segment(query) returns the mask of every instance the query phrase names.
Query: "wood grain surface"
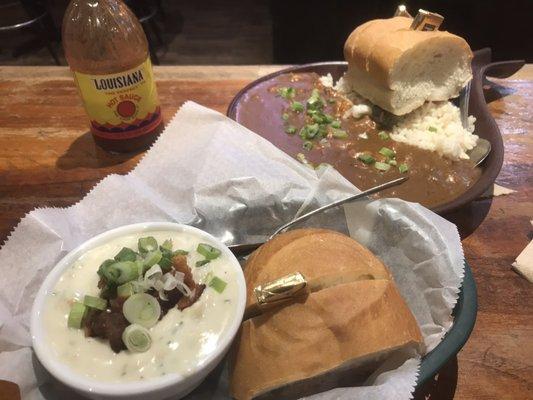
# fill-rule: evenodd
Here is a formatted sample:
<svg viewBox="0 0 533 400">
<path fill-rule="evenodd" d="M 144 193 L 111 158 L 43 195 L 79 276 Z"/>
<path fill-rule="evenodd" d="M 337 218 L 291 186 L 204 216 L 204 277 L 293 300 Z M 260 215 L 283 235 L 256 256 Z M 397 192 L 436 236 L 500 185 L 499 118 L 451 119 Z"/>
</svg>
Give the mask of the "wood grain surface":
<svg viewBox="0 0 533 400">
<path fill-rule="evenodd" d="M 533 285 L 511 270 L 511 264 L 532 237 L 533 201 L 533 65 L 527 65 L 512 78 L 493 81 L 487 88 L 486 96 L 490 103 L 490 108 L 501 129 L 505 144 L 505 163 L 496 183 L 517 191 L 510 195 L 479 200 L 447 217 L 459 225 L 467 260 L 472 268 L 478 289 L 479 312 L 474 332 L 463 350 L 440 373 L 438 377 L 416 393 L 415 399 L 525 399 L 533 399 Z M 88 131 L 88 122 L 69 71 L 62 67 L 0 67 L 0 244 L 22 217 L 33 208 L 49 206 L 64 207 L 76 203 L 101 179 L 110 173 L 126 173 L 134 167 L 142 155 L 118 155 L 108 153 L 96 147 Z M 253 79 L 283 67 L 279 66 L 252 66 L 236 67 L 187 66 L 183 67 L 156 67 L 155 71 L 164 117 L 168 121 L 184 101 L 191 100 L 224 113 L 229 102 L 239 89 Z"/>
</svg>

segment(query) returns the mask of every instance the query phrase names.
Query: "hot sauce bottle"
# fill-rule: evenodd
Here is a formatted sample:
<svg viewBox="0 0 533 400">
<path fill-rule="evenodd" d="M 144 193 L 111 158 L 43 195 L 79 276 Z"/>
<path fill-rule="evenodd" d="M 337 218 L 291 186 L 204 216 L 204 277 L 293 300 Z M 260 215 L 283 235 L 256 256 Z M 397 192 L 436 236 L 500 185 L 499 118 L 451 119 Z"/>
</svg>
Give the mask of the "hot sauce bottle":
<svg viewBox="0 0 533 400">
<path fill-rule="evenodd" d="M 97 144 L 108 150 L 118 152 L 128 152 L 147 148 L 156 138 L 163 128 L 161 112 L 151 64 L 146 36 L 138 20 L 128 7 L 120 0 L 72 0 L 65 13 L 62 30 L 62 36 L 65 55 L 71 69 L 90 122 L 90 129 Z"/>
</svg>

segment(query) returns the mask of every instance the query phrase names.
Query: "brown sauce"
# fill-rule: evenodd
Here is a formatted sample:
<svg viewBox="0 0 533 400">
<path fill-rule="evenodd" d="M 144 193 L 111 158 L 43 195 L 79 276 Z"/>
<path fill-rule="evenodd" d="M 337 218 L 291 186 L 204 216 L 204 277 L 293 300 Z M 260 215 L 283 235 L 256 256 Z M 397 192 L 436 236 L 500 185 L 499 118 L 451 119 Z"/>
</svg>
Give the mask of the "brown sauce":
<svg viewBox="0 0 533 400">
<path fill-rule="evenodd" d="M 434 207 L 452 201 L 463 193 L 479 179 L 482 169 L 475 167 L 468 159 L 455 161 L 441 156 L 437 153 L 394 141 L 389 138 L 384 140 L 378 133 L 386 130 L 367 115 L 359 119 L 352 118 L 342 119 L 345 112 L 353 104 L 332 90 L 321 85 L 316 73 L 302 73 L 300 74 L 284 74 L 255 86 L 246 94 L 237 110 L 236 117 L 238 122 L 260 135 L 288 154 L 296 158 L 299 153 L 303 153 L 308 161 L 313 164 L 328 163 L 334 167 L 355 186 L 363 190 L 407 174 L 410 179 L 401 185 L 382 192 L 380 197 L 396 197 L 409 201 L 417 202 L 428 207 Z M 314 123 L 305 112 L 296 112 L 291 109 L 291 103 L 297 101 L 305 105 L 315 87 L 324 101 L 323 113 L 333 117 L 341 122 L 340 129 L 348 134 L 347 138 L 340 139 L 333 137 L 330 132 L 325 138 L 317 138 L 310 140 L 314 146 L 309 150 L 303 147 L 304 141 L 297 132 L 305 125 Z M 379 162 L 386 162 L 387 158 L 378 152 L 384 146 L 394 151 L 396 164 L 385 171 L 380 171 L 373 165 L 366 164 L 357 157 L 360 153 L 370 154 Z M 293 98 L 285 98 L 279 95 L 278 89 L 288 87 L 294 88 L 295 92 Z M 410 167 L 407 172 L 401 173 L 398 168 L 402 163 Z M 286 130 L 288 126 L 296 127 L 296 133 L 288 134 Z"/>
</svg>

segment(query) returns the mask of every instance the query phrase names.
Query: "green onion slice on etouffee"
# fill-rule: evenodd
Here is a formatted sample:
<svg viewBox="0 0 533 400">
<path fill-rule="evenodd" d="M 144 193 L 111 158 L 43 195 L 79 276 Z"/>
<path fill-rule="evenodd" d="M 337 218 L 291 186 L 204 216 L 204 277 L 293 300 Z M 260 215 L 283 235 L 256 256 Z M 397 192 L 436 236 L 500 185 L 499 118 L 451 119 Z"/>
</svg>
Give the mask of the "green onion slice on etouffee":
<svg viewBox="0 0 533 400">
<path fill-rule="evenodd" d="M 291 107 L 292 111 L 299 113 L 300 112 L 304 111 L 304 107 L 302 103 L 297 101 L 293 101 L 295 102 L 292 102 Z"/>
<path fill-rule="evenodd" d="M 332 133 L 333 137 L 337 138 L 338 139 L 344 139 L 348 138 L 348 135 L 346 131 L 345 130 L 337 129 L 333 129 Z"/>
<path fill-rule="evenodd" d="M 379 170 L 384 172 L 390 169 L 391 166 L 389 164 L 381 162 L 375 162 L 374 165 L 375 168 Z"/>
<path fill-rule="evenodd" d="M 279 87 L 277 91 L 280 96 L 286 99 L 290 99 L 294 97 L 296 93 L 296 90 L 292 87 Z"/>
<path fill-rule="evenodd" d="M 340 129 L 341 127 L 341 122 L 339 120 L 335 120 L 331 122 L 331 127 L 336 129 Z"/>
<path fill-rule="evenodd" d="M 367 153 L 363 153 L 358 155 L 358 159 L 364 163 L 367 164 L 371 164 L 375 162 L 375 160 L 373 156 Z"/>
<path fill-rule="evenodd" d="M 409 171 L 409 166 L 406 164 L 400 164 L 398 167 L 399 172 L 401 173 L 405 173 Z"/>
<path fill-rule="evenodd" d="M 305 150 L 309 151 L 313 149 L 313 142 L 307 140 L 306 142 L 305 140 L 302 146 Z"/>
<path fill-rule="evenodd" d="M 296 133 L 297 130 L 296 127 L 292 126 L 293 125 L 289 125 L 285 128 L 285 132 L 288 134 L 292 134 L 291 135 Z"/>
<path fill-rule="evenodd" d="M 299 134 L 301 138 L 305 140 L 309 140 L 315 138 L 319 132 L 320 128 L 319 124 L 318 123 L 306 125 L 300 130 Z"/>
<path fill-rule="evenodd" d="M 322 109 L 324 106 L 324 102 L 320 95 L 319 91 L 315 88 L 312 92 L 311 96 L 308 98 L 307 103 L 307 107 L 310 109 Z"/>
<path fill-rule="evenodd" d="M 392 149 L 386 147 L 382 147 L 379 151 L 380 154 L 383 155 L 388 158 L 393 158 L 397 155 L 396 154 Z"/>
<path fill-rule="evenodd" d="M 388 133 L 384 131 L 380 131 L 378 134 L 379 139 L 384 140 L 388 140 L 389 138 L 389 137 Z"/>
</svg>

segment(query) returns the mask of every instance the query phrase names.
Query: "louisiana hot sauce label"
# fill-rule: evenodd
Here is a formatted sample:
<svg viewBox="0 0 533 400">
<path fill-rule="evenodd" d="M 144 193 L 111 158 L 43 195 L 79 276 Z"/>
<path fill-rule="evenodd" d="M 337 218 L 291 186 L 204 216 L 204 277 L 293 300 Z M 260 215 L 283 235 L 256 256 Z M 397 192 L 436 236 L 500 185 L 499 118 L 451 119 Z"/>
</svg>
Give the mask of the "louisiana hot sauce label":
<svg viewBox="0 0 533 400">
<path fill-rule="evenodd" d="M 126 139 L 140 136 L 151 131 L 161 123 L 161 113 L 150 60 L 148 57 L 147 60 L 137 67 L 120 73 L 105 75 L 93 75 L 74 72 L 75 79 L 90 120 L 92 133 L 97 136 L 108 139 Z"/>
</svg>

